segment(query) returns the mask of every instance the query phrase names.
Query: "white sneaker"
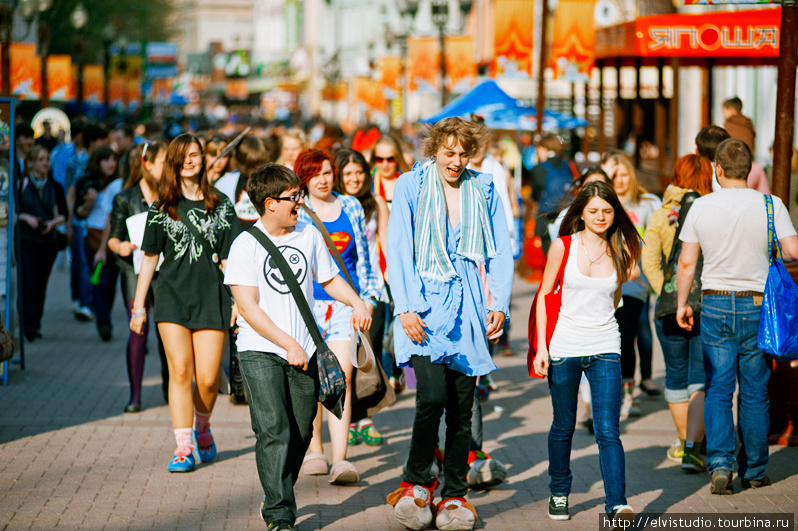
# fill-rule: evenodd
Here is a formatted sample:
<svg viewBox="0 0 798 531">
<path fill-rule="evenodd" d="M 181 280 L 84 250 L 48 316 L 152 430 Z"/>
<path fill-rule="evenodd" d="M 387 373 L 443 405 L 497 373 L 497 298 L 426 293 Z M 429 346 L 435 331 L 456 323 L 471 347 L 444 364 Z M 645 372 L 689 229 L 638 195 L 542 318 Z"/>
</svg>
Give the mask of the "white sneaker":
<svg viewBox="0 0 798 531">
<path fill-rule="evenodd" d="M 610 516 L 611 530 L 626 530 L 630 528 L 634 522 L 635 514 L 634 510 L 628 505 L 618 505 L 613 508 Z"/>
<path fill-rule="evenodd" d="M 80 321 L 91 321 L 94 319 L 94 315 L 90 308 L 86 306 L 80 306 L 75 313 L 75 317 Z"/>
</svg>

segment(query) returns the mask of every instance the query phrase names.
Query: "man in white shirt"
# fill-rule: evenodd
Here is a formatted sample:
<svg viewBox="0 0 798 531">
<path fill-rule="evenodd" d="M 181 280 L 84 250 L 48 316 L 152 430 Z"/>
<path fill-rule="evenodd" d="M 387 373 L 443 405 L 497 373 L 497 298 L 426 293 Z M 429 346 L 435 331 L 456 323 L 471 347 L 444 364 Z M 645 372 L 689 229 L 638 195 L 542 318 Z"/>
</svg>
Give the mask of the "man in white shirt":
<svg viewBox="0 0 798 531">
<path fill-rule="evenodd" d="M 292 530 L 296 519 L 297 508 L 293 489 L 312 435 L 312 425 L 317 409 L 319 381 L 315 345 L 282 273 L 265 248 L 248 232 L 242 232 L 233 243 L 226 264 L 225 283 L 230 285 L 240 314 L 237 320 L 239 331 L 236 343 L 250 406 L 252 426 L 256 436 L 256 464 L 265 495 L 260 514 L 271 530 Z M 299 178 L 290 170 L 278 164 L 267 164 L 255 171 L 247 183 L 247 192 L 260 217 L 254 227 L 264 233 L 278 248 L 294 274 L 310 307 L 314 306 L 312 280 L 319 282 L 332 297 L 354 308 L 351 325 L 357 330 L 370 328 L 371 319 L 364 303 L 342 277 L 319 232 L 313 225 L 298 222 L 298 210 L 303 201 Z"/>
<path fill-rule="evenodd" d="M 738 376 L 740 385 L 740 430 L 742 442 L 737 461 L 743 488 L 757 488 L 769 485 L 771 480 L 765 474 L 768 461 L 768 402 L 767 393 L 770 369 L 764 354 L 756 345 L 763 294 L 769 269 L 767 213 L 764 194 L 748 188 L 746 179 L 751 169 L 752 155 L 747 145 L 740 140 L 728 139 L 719 144 L 715 156 L 715 169 L 721 189 L 696 200 L 686 218 L 680 237 L 683 243 L 677 273 L 678 304 L 677 320 L 684 329 L 691 330 L 694 323 L 693 310 L 687 303 L 699 254 L 703 251 L 701 329 L 706 377 L 704 414 L 708 455 L 707 465 L 711 475 L 711 493 L 716 494 L 732 494 L 735 440 L 732 399 Z M 790 261 L 798 257 L 798 237 L 781 199 L 773 197 L 775 230 L 782 247 L 784 260 Z"/>
</svg>

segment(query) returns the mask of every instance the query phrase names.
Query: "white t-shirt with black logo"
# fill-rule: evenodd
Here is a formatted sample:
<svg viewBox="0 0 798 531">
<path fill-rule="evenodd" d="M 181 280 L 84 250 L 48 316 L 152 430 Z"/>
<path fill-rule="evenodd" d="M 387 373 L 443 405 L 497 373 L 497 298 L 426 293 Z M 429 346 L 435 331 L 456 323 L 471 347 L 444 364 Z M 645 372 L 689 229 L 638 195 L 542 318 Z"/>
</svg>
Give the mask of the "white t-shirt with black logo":
<svg viewBox="0 0 798 531">
<path fill-rule="evenodd" d="M 763 194 L 753 189 L 723 188 L 695 200 L 685 220 L 680 236 L 681 241 L 700 244 L 704 259 L 701 279 L 702 289 L 726 291 L 764 291 L 769 269 L 767 212 Z M 777 237 L 781 239 L 797 234 L 788 213 L 781 200 L 773 195 L 774 221 Z"/>
<path fill-rule="evenodd" d="M 277 264 L 270 260 L 267 250 L 248 232 L 242 232 L 232 244 L 227 260 L 225 271 L 225 283 L 229 285 L 253 286 L 258 288 L 258 305 L 280 329 L 295 339 L 311 359 L 316 350 L 313 340 Z M 315 306 L 312 280 L 322 283 L 329 281 L 337 275 L 339 270 L 320 233 L 314 226 L 300 222 L 290 234 L 279 237 L 268 235 L 259 219 L 254 226 L 268 236 L 278 248 L 293 271 L 311 309 Z M 236 321 L 239 328 L 236 346 L 239 351 L 254 351 L 274 353 L 285 359 L 286 351 L 254 330 L 240 315 Z"/>
</svg>

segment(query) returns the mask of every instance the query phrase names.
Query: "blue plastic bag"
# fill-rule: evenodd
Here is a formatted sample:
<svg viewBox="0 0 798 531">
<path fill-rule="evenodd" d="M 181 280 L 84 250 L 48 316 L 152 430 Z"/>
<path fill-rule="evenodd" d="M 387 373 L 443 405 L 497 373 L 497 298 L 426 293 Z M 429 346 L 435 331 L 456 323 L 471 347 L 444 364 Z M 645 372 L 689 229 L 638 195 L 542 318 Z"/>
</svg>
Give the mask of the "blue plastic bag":
<svg viewBox="0 0 798 531">
<path fill-rule="evenodd" d="M 775 230 L 772 197 L 768 194 L 765 198 L 768 217 L 769 247 L 770 264 L 762 304 L 757 342 L 758 347 L 766 353 L 779 360 L 798 360 L 798 289 L 780 259 L 781 250 Z M 774 245 L 777 252 L 774 258 Z"/>
</svg>

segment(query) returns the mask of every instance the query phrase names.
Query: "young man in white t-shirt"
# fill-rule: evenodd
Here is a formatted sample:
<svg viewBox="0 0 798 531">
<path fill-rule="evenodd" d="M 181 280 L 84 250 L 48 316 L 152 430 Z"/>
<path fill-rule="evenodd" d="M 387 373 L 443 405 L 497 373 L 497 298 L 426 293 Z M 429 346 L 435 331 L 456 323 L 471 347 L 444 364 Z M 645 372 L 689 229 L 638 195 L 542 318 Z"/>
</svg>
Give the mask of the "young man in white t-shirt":
<svg viewBox="0 0 798 531">
<path fill-rule="evenodd" d="M 704 416 L 707 440 L 708 468 L 711 473 L 711 492 L 715 494 L 732 494 L 735 440 L 732 400 L 738 376 L 740 385 L 740 418 L 741 448 L 737 457 L 738 471 L 744 488 L 766 487 L 771 482 L 765 474 L 768 461 L 768 383 L 771 371 L 764 354 L 756 345 L 763 294 L 769 270 L 768 243 L 769 238 L 765 196 L 746 185 L 752 159 L 750 148 L 740 140 L 726 139 L 718 145 L 715 158 L 716 174 L 722 189 L 695 200 L 684 222 L 680 237 L 683 243 L 677 273 L 678 304 L 677 319 L 681 327 L 691 331 L 694 322 L 693 310 L 687 303 L 699 254 L 703 252 L 701 322 L 700 327 L 706 376 Z M 781 199 L 773 197 L 775 229 L 786 261 L 794 260 L 798 255 L 798 237 Z"/>
<path fill-rule="evenodd" d="M 225 283 L 230 285 L 239 310 L 237 347 L 249 401 L 252 425 L 256 438 L 256 459 L 259 476 L 265 493 L 260 514 L 271 530 L 293 529 L 297 511 L 293 489 L 312 435 L 312 424 L 317 408 L 319 382 L 315 353 L 316 347 L 286 282 L 276 264 L 262 245 L 249 232 L 242 232 L 233 243 L 226 264 Z M 353 307 L 352 325 L 357 330 L 369 329 L 371 319 L 365 305 L 342 277 L 319 232 L 313 225 L 298 222 L 298 210 L 303 201 L 299 179 L 291 170 L 276 164 L 267 164 L 255 171 L 247 183 L 247 192 L 260 217 L 254 226 L 274 242 L 291 268 L 310 307 L 314 306 L 312 281 L 316 280 L 337 300 Z"/>
</svg>

